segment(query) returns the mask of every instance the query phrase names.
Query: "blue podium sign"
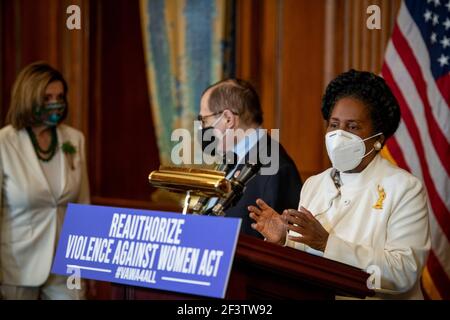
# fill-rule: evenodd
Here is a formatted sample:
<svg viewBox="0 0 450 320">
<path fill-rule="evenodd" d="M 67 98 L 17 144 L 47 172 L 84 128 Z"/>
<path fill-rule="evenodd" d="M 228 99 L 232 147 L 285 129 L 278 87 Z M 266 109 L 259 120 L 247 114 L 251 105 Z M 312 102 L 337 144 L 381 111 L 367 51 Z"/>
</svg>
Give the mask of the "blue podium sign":
<svg viewBox="0 0 450 320">
<path fill-rule="evenodd" d="M 70 275 L 76 270 L 80 272 L 81 278 L 98 280 L 212 297 L 224 298 L 231 269 L 242 219 L 192 215 L 183 215 L 175 213 L 87 205 L 69 204 L 52 269 L 53 274 Z"/>
</svg>

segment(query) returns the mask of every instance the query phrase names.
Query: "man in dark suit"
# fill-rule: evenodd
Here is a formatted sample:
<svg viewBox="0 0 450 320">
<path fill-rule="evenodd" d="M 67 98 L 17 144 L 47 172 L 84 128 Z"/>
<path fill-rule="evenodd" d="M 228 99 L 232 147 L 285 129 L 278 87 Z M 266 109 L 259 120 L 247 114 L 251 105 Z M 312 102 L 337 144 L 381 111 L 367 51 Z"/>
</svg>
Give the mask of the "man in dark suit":
<svg viewBox="0 0 450 320">
<path fill-rule="evenodd" d="M 259 233 L 251 228 L 252 222 L 248 215 L 248 206 L 254 205 L 257 199 L 261 198 L 278 212 L 291 208 L 298 209 L 301 185 L 301 180 L 295 164 L 281 145 L 273 138 L 267 135 L 261 127 L 263 119 L 259 98 L 255 90 L 248 82 L 238 79 L 227 79 L 219 82 L 206 89 L 202 95 L 199 118 L 201 122 L 203 142 L 202 144 L 205 151 L 210 150 L 212 140 L 204 138 L 208 131 L 215 131 L 215 150 L 220 154 L 225 154 L 233 151 L 237 157 L 236 165 L 232 166 L 227 175 L 228 179 L 237 174 L 247 162 L 262 159 L 263 166 L 257 175 L 250 180 L 241 199 L 233 206 L 225 210 L 225 216 L 230 217 L 237 217 L 242 218 L 241 232 L 261 238 Z M 211 199 L 205 206 L 210 209 L 217 203 L 218 199 Z"/>
</svg>

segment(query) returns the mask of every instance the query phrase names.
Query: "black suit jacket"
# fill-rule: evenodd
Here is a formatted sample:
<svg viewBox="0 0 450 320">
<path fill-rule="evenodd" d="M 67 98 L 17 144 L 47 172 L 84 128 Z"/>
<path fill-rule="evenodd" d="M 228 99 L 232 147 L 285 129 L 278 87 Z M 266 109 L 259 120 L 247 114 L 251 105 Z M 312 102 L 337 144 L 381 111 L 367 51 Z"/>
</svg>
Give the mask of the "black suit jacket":
<svg viewBox="0 0 450 320">
<path fill-rule="evenodd" d="M 235 205 L 224 211 L 227 217 L 237 217 L 242 218 L 241 231 L 246 234 L 262 238 L 261 234 L 250 227 L 254 221 L 249 217 L 248 205 L 256 205 L 256 200 L 259 198 L 263 199 L 267 204 L 276 210 L 280 214 L 286 209 L 297 209 L 299 204 L 300 192 L 302 184 L 300 176 L 296 167 L 293 161 L 284 149 L 279 143 L 279 169 L 277 173 L 273 175 L 262 175 L 259 173 L 248 182 L 242 197 Z M 267 138 L 267 147 L 270 148 L 270 140 Z"/>
</svg>

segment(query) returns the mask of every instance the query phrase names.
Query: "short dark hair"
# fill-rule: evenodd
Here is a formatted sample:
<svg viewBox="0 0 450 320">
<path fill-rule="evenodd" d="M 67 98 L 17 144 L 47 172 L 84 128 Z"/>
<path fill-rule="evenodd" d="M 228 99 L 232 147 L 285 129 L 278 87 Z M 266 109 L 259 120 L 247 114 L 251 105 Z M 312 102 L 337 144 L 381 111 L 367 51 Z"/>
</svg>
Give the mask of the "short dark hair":
<svg viewBox="0 0 450 320">
<path fill-rule="evenodd" d="M 369 110 L 372 123 L 375 133 L 382 132 L 386 140 L 393 135 L 399 126 L 401 114 L 398 102 L 383 78 L 370 72 L 360 71 L 352 69 L 347 72 L 341 74 L 329 83 L 322 99 L 322 107 L 321 109 L 324 120 L 329 121 L 332 111 L 338 100 L 347 97 L 355 98 L 361 101 Z"/>
<path fill-rule="evenodd" d="M 258 125 L 261 125 L 263 121 L 263 114 L 258 95 L 252 85 L 247 81 L 240 79 L 227 79 L 218 82 L 212 85 L 205 90 L 202 95 L 211 89 L 208 104 L 209 108 L 213 113 L 222 111 L 228 109 L 238 114 L 244 123 L 249 124 L 254 123 Z"/>
</svg>

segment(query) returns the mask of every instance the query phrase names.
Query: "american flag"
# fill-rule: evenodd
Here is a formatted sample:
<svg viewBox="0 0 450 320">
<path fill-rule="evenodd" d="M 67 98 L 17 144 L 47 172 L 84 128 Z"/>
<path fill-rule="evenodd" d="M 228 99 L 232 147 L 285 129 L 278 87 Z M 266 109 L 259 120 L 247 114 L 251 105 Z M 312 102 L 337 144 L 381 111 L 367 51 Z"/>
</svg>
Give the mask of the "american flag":
<svg viewBox="0 0 450 320">
<path fill-rule="evenodd" d="M 398 165 L 422 179 L 428 192 L 432 246 L 426 267 L 422 275 L 422 285 L 429 298 L 450 299 L 450 178 L 450 53 L 450 0 L 405 0 L 402 4 L 386 53 L 382 74 L 399 102 L 402 115 L 400 126 L 394 137 L 387 142 L 388 151 Z"/>
</svg>

